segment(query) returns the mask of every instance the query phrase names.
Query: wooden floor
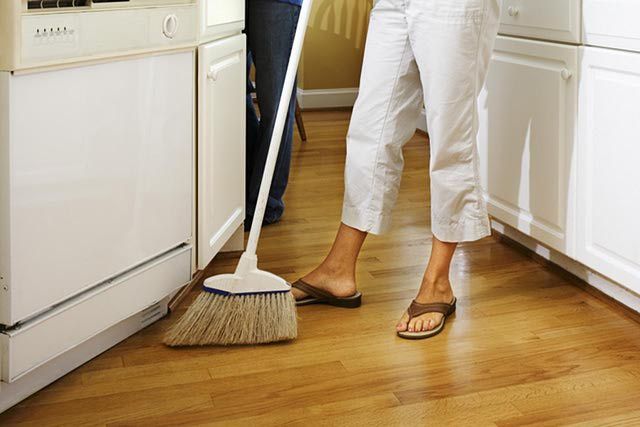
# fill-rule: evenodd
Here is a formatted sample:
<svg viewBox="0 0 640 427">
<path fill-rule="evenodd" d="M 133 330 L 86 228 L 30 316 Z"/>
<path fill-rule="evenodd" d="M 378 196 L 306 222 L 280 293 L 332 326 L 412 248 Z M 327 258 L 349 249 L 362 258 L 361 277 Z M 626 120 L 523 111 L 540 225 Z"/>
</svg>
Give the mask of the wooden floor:
<svg viewBox="0 0 640 427">
<path fill-rule="evenodd" d="M 291 343 L 258 347 L 170 349 L 160 344 L 160 337 L 176 315 L 160 321 L 107 352 L 0 416 L 0 425 L 27 423 L 35 425 L 239 425 L 423 425 L 444 426 L 597 425 L 640 425 L 640 326 L 636 317 L 577 284 L 556 269 L 539 264 L 524 253 L 493 238 L 462 246 L 455 257 L 453 281 L 459 301 L 457 313 L 440 336 L 426 341 L 405 341 L 394 336 L 394 323 L 416 292 L 431 244 L 428 219 L 427 140 L 417 135 L 406 147 L 406 168 L 392 233 L 368 240 L 361 257 L 357 280 L 364 295 L 364 307 L 350 311 L 324 307 L 300 308 L 300 339 Z M 286 214 L 282 223 L 264 229 L 260 250 L 261 266 L 292 281 L 313 267 L 328 249 L 339 221 L 348 112 L 312 112 L 304 114 L 310 141 L 302 147 L 296 140 Z M 210 273 L 231 272 L 238 257 L 226 255 L 212 264 Z"/>
</svg>

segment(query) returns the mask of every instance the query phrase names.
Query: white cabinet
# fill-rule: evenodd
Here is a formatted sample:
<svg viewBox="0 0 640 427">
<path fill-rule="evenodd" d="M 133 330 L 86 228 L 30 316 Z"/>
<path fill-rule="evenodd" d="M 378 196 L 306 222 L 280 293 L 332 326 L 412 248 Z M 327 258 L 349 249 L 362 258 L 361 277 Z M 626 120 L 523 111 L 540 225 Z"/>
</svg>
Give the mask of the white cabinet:
<svg viewBox="0 0 640 427">
<path fill-rule="evenodd" d="M 198 268 L 203 269 L 239 227 L 243 224 L 245 213 L 244 207 L 245 189 L 245 112 L 246 64 L 245 35 L 237 35 L 199 47 L 199 78 L 198 169 L 198 207 L 197 211 L 198 257 Z"/>
<path fill-rule="evenodd" d="M 638 293 L 640 292 L 640 118 L 640 54 L 588 47 L 581 50 L 580 125 L 580 140 L 578 151 L 577 248 L 578 260 Z"/>
<path fill-rule="evenodd" d="M 584 0 L 584 43 L 593 46 L 609 47 L 629 50 L 640 51 L 640 26 L 637 19 L 640 15 L 640 2 L 636 0 Z"/>
<path fill-rule="evenodd" d="M 200 42 L 212 40 L 227 35 L 238 32 L 244 28 L 245 10 L 245 0 L 200 0 L 199 5 L 200 9 L 199 13 L 200 19 Z"/>
<path fill-rule="evenodd" d="M 572 225 L 570 199 L 573 195 L 572 169 L 577 107 L 577 80 L 574 75 L 577 69 L 578 47 L 506 37 L 498 37 L 486 87 L 480 99 L 479 149 L 481 157 L 481 180 L 488 199 L 490 215 L 564 253 L 572 254 L 571 240 L 568 236 Z"/>
<path fill-rule="evenodd" d="M 581 0 L 503 0 L 500 31 L 501 34 L 512 35 L 573 43 L 579 43 L 581 39 Z M 605 0 L 610 4 L 610 0 Z"/>
</svg>

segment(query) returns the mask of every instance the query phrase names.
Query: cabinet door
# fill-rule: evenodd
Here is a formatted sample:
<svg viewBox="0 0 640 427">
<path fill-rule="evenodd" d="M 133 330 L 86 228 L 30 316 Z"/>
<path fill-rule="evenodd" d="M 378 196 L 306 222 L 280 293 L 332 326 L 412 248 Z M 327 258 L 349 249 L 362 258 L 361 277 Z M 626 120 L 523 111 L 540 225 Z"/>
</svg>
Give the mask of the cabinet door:
<svg viewBox="0 0 640 427">
<path fill-rule="evenodd" d="M 580 96 L 580 141 L 578 149 L 578 173 L 579 177 L 577 207 L 577 255 L 579 261 L 637 292 L 640 292 L 640 227 L 639 223 L 640 199 L 640 102 L 640 54 L 614 51 L 596 48 L 583 48 L 582 53 L 582 74 Z"/>
<path fill-rule="evenodd" d="M 480 99 L 480 118 L 479 149 L 481 156 L 481 180 L 487 195 L 490 215 L 539 240 L 551 247 L 571 256 L 572 248 L 568 235 L 572 225 L 569 199 L 575 194 L 572 190 L 572 168 L 577 106 L 577 80 L 574 75 L 577 65 L 578 47 L 503 37 L 498 37 L 486 87 Z"/>
<path fill-rule="evenodd" d="M 245 176 L 245 112 L 246 70 L 245 35 L 239 35 L 199 47 L 199 82 L 198 167 L 198 268 L 204 268 L 234 232 L 242 225 L 244 220 Z"/>
</svg>

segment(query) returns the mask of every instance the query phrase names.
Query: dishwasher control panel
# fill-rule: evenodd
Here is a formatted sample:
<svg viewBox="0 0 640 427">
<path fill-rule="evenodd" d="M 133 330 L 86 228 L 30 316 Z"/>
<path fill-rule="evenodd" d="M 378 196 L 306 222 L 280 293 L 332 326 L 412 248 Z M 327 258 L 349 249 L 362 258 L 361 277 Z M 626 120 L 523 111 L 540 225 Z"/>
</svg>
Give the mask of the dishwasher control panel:
<svg viewBox="0 0 640 427">
<path fill-rule="evenodd" d="M 22 63 L 34 62 L 63 57 L 64 58 L 77 56 L 80 52 L 78 38 L 78 31 L 79 23 L 77 14 L 66 14 L 58 15 L 51 14 L 31 17 L 24 17 L 22 21 Z"/>
<path fill-rule="evenodd" d="M 95 11 L 80 11 L 68 13 L 50 13 L 26 14 L 22 16 L 20 60 L 22 67 L 31 68 L 36 66 L 96 59 L 107 57 L 122 56 L 183 46 L 194 46 L 197 42 L 197 10 L 195 5 L 152 8 L 114 9 Z"/>
<path fill-rule="evenodd" d="M 170 50 L 195 47 L 198 42 L 199 33 L 198 16 L 200 3 L 196 0 L 0 0 L 0 71 L 16 71 L 91 61 Z"/>
</svg>

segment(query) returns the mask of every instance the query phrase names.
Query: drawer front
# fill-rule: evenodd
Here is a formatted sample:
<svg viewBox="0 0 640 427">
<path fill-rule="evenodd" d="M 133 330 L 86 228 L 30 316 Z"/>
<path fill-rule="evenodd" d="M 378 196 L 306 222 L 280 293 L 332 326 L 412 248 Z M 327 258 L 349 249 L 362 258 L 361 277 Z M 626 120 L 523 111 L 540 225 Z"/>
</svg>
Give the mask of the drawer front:
<svg viewBox="0 0 640 427">
<path fill-rule="evenodd" d="M 199 12 L 200 16 L 200 42 L 203 43 L 224 37 L 228 35 L 238 33 L 244 28 L 245 10 L 245 0 L 202 0 L 200 3 L 200 8 Z"/>
<path fill-rule="evenodd" d="M 637 19 L 640 15 L 640 2 L 636 0 L 585 0 L 584 5 L 584 43 L 592 46 L 609 47 L 636 51 L 640 51 L 640 26 Z"/>
<path fill-rule="evenodd" d="M 500 33 L 506 35 L 511 35 L 534 38 L 544 40 L 577 43 L 581 43 L 581 0 L 504 0 L 502 9 Z"/>
<path fill-rule="evenodd" d="M 158 302 L 189 281 L 191 276 L 191 259 L 192 249 L 188 246 L 174 251 L 97 289 L 91 291 L 19 327 L 0 333 L 0 349 L 2 362 L 1 373 L 3 382 L 13 382 L 56 357 L 92 338 L 101 332 Z"/>
</svg>

